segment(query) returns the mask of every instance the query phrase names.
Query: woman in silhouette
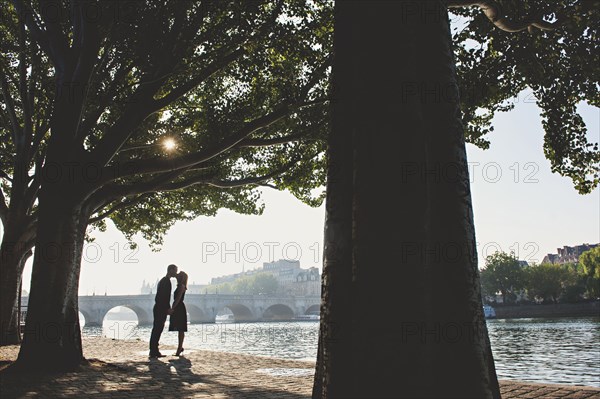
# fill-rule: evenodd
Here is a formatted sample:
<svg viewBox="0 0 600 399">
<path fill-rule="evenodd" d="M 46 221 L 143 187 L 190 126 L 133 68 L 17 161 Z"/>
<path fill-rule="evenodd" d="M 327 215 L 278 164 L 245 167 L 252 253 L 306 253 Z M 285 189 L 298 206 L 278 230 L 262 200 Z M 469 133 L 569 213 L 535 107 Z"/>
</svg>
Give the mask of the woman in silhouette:
<svg viewBox="0 0 600 399">
<path fill-rule="evenodd" d="M 187 289 L 188 275 L 182 271 L 176 275 L 177 283 L 177 287 L 174 293 L 174 301 L 169 313 L 170 314 L 169 331 L 178 331 L 178 347 L 175 356 L 179 356 L 184 351 L 183 344 L 185 333 L 187 330 L 187 313 L 185 305 L 183 301 Z"/>
</svg>

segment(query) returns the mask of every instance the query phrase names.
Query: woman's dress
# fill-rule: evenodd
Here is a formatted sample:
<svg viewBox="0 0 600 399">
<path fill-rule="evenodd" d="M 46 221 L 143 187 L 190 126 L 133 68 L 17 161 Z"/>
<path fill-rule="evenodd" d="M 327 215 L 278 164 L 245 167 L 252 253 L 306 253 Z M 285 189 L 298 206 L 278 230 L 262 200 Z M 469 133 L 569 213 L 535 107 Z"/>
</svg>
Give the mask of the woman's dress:
<svg viewBox="0 0 600 399">
<path fill-rule="evenodd" d="M 178 285 L 174 293 L 174 298 L 178 297 L 180 290 L 184 290 L 180 301 L 174 309 L 173 313 L 170 317 L 169 327 L 169 331 L 180 331 L 187 332 L 187 313 L 186 308 L 184 302 L 185 293 L 185 289 L 182 285 Z"/>
</svg>

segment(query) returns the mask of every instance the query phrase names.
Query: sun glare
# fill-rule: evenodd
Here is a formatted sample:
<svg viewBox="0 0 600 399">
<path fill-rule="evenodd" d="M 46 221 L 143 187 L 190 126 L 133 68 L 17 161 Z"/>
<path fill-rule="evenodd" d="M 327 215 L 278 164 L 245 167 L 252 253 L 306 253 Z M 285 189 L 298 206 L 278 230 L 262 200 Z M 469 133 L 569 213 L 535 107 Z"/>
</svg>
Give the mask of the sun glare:
<svg viewBox="0 0 600 399">
<path fill-rule="evenodd" d="M 174 139 L 172 138 L 165 138 L 163 142 L 163 146 L 166 151 L 171 151 L 175 149 L 177 145 Z"/>
</svg>

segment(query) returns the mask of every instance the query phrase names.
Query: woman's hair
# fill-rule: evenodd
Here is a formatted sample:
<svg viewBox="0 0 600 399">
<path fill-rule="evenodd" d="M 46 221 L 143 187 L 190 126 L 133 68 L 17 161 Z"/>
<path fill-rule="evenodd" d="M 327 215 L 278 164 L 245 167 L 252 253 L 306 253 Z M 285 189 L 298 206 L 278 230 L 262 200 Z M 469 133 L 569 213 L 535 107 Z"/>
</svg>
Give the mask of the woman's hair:
<svg viewBox="0 0 600 399">
<path fill-rule="evenodd" d="M 185 272 L 181 271 L 177 276 L 178 283 L 181 284 L 186 288 L 187 288 L 188 279 L 188 275 Z"/>
</svg>

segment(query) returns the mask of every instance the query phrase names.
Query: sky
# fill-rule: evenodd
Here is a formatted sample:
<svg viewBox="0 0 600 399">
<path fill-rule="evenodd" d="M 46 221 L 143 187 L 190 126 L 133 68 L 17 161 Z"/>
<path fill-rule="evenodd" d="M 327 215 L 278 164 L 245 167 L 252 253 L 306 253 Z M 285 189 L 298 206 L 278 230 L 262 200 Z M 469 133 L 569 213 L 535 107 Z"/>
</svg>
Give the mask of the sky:
<svg viewBox="0 0 600 399">
<path fill-rule="evenodd" d="M 107 232 L 92 232 L 96 240 L 85 247 L 80 283 L 80 295 L 98 295 L 139 294 L 143 281 L 154 282 L 165 274 L 167 264 L 174 263 L 187 272 L 191 283 L 206 284 L 214 277 L 262 267 L 262 263 L 283 258 L 298 259 L 304 268 L 315 266 L 321 268 L 323 247 L 324 207 L 311 208 L 287 193 L 266 188 L 262 194 L 266 209 L 262 216 L 239 215 L 223 209 L 214 217 L 201 217 L 193 221 L 176 223 L 168 233 L 160 252 L 153 252 L 141 237 L 136 237 L 138 250 L 129 249 L 126 238 L 110 223 Z M 507 252 L 514 251 L 518 257 L 531 263 L 540 262 L 547 253 L 555 253 L 558 247 L 600 242 L 600 189 L 588 195 L 578 195 L 569 179 L 551 173 L 549 163 L 542 154 L 543 132 L 537 106 L 525 94 L 518 99 L 514 110 L 496 116 L 493 122 L 495 129 L 488 137 L 492 147 L 485 151 L 467 144 L 478 250 L 479 266 L 483 266 L 485 256 L 499 250 Z M 589 130 L 589 141 L 600 142 L 600 109 L 582 105 L 581 110 Z M 24 289 L 30 286 L 31 260 L 24 273 Z"/>
</svg>

